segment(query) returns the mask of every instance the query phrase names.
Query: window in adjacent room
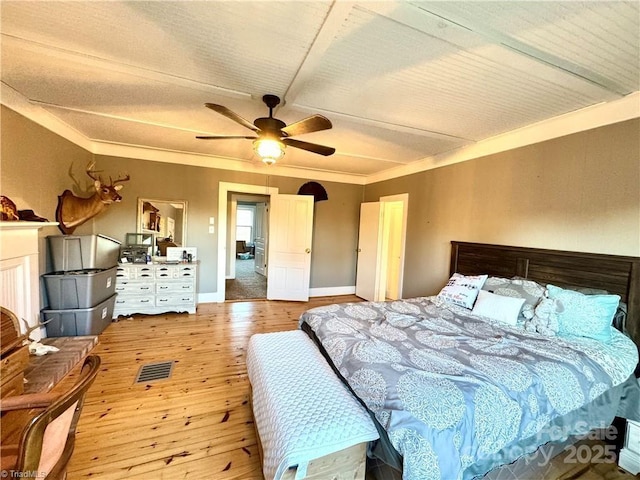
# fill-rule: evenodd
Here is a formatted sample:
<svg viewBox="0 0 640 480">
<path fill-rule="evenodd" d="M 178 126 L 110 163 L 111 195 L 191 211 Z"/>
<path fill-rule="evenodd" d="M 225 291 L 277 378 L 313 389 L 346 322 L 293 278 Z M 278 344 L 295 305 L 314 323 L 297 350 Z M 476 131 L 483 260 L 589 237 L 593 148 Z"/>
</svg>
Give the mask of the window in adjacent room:
<svg viewBox="0 0 640 480">
<path fill-rule="evenodd" d="M 248 244 L 252 244 L 254 240 L 254 233 L 255 205 L 238 205 L 236 213 L 236 240 L 244 240 Z"/>
</svg>

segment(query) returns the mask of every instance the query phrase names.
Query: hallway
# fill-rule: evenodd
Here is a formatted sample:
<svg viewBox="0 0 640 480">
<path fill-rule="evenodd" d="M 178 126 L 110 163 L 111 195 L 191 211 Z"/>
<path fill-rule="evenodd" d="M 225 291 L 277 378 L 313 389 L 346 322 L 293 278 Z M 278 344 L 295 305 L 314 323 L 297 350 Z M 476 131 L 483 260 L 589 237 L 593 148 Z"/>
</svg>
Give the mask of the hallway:
<svg viewBox="0 0 640 480">
<path fill-rule="evenodd" d="M 236 259 L 236 278 L 225 280 L 226 287 L 225 292 L 225 300 L 266 299 L 267 285 L 266 277 L 255 272 L 255 258 L 250 259 Z"/>
</svg>

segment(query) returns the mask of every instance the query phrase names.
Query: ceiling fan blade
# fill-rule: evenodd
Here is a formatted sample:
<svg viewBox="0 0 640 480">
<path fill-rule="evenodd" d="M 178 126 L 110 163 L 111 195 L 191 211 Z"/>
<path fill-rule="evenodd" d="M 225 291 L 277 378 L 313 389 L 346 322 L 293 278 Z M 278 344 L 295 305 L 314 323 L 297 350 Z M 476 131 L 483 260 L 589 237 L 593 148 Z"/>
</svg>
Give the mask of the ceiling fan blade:
<svg viewBox="0 0 640 480">
<path fill-rule="evenodd" d="M 259 130 L 255 125 L 250 122 L 224 106 L 210 103 L 205 103 L 205 106 L 230 119 L 243 126 L 256 132 L 259 132 Z"/>
<path fill-rule="evenodd" d="M 321 145 L 298 140 L 289 138 L 282 138 L 282 142 L 286 145 L 296 148 L 302 149 L 310 152 L 326 156 L 329 156 L 335 153 L 335 148 L 325 146 Z"/>
<path fill-rule="evenodd" d="M 197 139 L 213 140 L 220 139 L 256 139 L 259 137 L 251 136 L 232 136 L 218 135 L 215 135 L 211 136 L 196 136 Z"/>
<path fill-rule="evenodd" d="M 321 115 L 317 114 L 291 124 L 281 129 L 284 135 L 289 137 L 333 128 L 329 119 Z"/>
</svg>

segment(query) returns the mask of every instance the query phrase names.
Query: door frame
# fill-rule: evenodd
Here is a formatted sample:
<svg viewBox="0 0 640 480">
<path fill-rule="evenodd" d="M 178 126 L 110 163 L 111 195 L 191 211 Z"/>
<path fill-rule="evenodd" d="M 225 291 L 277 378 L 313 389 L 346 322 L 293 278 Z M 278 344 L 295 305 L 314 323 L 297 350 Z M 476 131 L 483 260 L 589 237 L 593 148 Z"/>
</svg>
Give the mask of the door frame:
<svg viewBox="0 0 640 480">
<path fill-rule="evenodd" d="M 254 194 L 269 196 L 279 193 L 279 188 L 260 185 L 231 183 L 229 182 L 219 182 L 218 207 L 218 228 L 217 247 L 218 251 L 217 262 L 217 290 L 215 294 L 215 302 L 221 303 L 225 302 L 225 293 L 226 287 L 225 283 L 226 273 L 227 245 L 227 222 L 228 196 L 229 192 L 237 193 Z"/>
</svg>

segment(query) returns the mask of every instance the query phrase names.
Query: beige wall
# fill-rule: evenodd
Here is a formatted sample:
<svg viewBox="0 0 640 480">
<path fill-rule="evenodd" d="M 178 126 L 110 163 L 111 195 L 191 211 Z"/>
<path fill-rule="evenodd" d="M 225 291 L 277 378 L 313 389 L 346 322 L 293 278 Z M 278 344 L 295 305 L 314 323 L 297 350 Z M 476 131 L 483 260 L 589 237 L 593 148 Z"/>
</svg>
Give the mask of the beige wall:
<svg viewBox="0 0 640 480">
<path fill-rule="evenodd" d="M 450 240 L 466 241 L 635 256 L 640 256 L 640 119 L 629 121 L 466 162 L 366 186 L 365 201 L 376 201 L 380 196 L 409 192 L 408 227 L 403 297 L 437 293 L 448 277 Z"/>
<path fill-rule="evenodd" d="M 297 193 L 300 186 L 313 178 L 305 179 L 289 178 L 105 156 L 95 155 L 96 168 L 115 178 L 120 173 L 128 173 L 131 177 L 120 192 L 123 198 L 121 203 L 112 205 L 101 214 L 77 229 L 75 233 L 101 233 L 123 241 L 127 232 L 134 232 L 136 227 L 137 197 L 188 201 L 187 237 L 188 245 L 198 247 L 198 255 L 201 262 L 199 293 L 212 293 L 217 291 L 216 279 L 217 265 L 217 230 L 214 235 L 208 233 L 209 217 L 218 217 L 218 185 L 220 181 L 244 184 L 265 185 L 279 188 L 280 193 Z M 69 175 L 70 168 L 83 185 L 88 179 L 83 169 L 94 156 L 9 109 L 2 107 L 2 151 L 0 191 L 15 201 L 20 209 L 30 208 L 53 221 L 58 194 L 74 185 Z M 316 203 L 311 278 L 311 288 L 353 286 L 355 281 L 355 255 L 359 209 L 363 193 L 363 186 L 322 181 L 330 200 Z M 60 234 L 56 228 L 46 228 L 42 235 Z"/>
</svg>

